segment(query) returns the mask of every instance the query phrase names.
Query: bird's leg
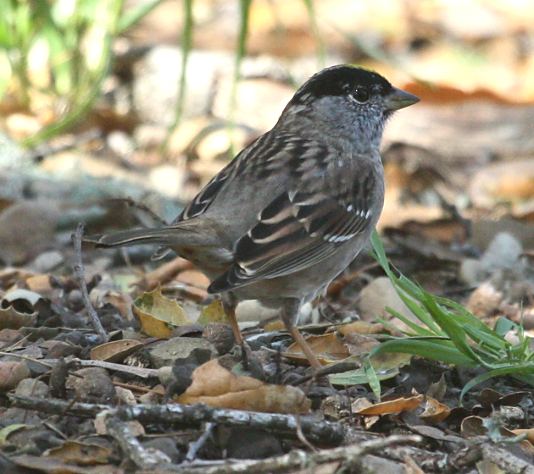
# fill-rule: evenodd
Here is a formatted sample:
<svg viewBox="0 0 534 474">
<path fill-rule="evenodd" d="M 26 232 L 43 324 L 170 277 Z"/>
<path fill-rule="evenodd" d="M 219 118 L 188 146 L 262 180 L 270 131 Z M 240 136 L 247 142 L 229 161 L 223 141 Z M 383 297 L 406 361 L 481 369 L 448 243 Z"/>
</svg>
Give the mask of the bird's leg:
<svg viewBox="0 0 534 474">
<path fill-rule="evenodd" d="M 221 299 L 223 306 L 223 308 L 230 321 L 230 323 L 236 343 L 242 347 L 244 340 L 237 322 L 236 316 L 237 298 L 230 292 L 226 292 L 221 295 Z"/>
<path fill-rule="evenodd" d="M 317 369 L 322 367 L 311 348 L 294 323 L 297 317 L 300 306 L 300 301 L 297 299 L 289 299 L 285 300 L 281 310 L 281 317 L 287 329 L 295 341 L 300 347 L 308 360 L 312 368 Z"/>
<path fill-rule="evenodd" d="M 253 354 L 243 337 L 237 322 L 236 313 L 235 311 L 237 306 L 238 300 L 232 292 L 226 292 L 221 295 L 224 310 L 230 321 L 234 337 L 236 344 L 240 346 L 241 350 L 243 369 L 247 371 L 251 369 L 251 362 L 253 359 Z M 261 372 L 261 363 L 259 366 Z"/>
</svg>

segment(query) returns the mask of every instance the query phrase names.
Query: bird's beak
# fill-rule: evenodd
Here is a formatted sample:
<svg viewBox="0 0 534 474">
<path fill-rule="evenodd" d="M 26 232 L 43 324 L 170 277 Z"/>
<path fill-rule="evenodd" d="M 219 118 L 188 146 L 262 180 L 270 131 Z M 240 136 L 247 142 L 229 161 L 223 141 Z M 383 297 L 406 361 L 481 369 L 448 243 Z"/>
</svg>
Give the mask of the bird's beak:
<svg viewBox="0 0 534 474">
<path fill-rule="evenodd" d="M 397 88 L 393 88 L 392 91 L 385 96 L 385 104 L 388 110 L 393 111 L 403 108 L 407 107 L 416 103 L 421 99 L 414 95 Z"/>
</svg>

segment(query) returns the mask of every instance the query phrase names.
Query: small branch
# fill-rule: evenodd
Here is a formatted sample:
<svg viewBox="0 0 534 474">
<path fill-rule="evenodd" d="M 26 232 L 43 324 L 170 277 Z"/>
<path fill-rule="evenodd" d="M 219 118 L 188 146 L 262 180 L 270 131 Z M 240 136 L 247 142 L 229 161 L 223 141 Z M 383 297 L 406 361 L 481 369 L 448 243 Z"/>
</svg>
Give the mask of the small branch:
<svg viewBox="0 0 534 474">
<path fill-rule="evenodd" d="M 230 426 L 239 426 L 263 430 L 291 438 L 297 438 L 297 421 L 294 415 L 252 412 L 239 410 L 212 408 L 205 405 L 183 405 L 179 404 L 143 405 L 112 407 L 107 405 L 82 403 L 70 403 L 55 399 L 42 399 L 30 397 L 24 397 L 10 394 L 9 397 L 13 406 L 54 414 L 71 415 L 83 417 L 92 417 L 105 410 L 109 416 L 113 416 L 123 421 L 137 420 L 141 422 L 167 424 L 179 424 L 191 426 L 199 426 L 203 423 L 210 422 Z M 345 430 L 341 424 L 318 420 L 314 418 L 301 416 L 300 421 L 302 432 L 308 440 L 325 445 L 337 445 L 344 441 Z"/>
<path fill-rule="evenodd" d="M 529 462 L 519 458 L 509 451 L 503 448 L 496 446 L 492 443 L 486 443 L 481 446 L 483 458 L 491 462 L 507 473 L 514 474 L 534 474 L 534 466 Z"/>
<path fill-rule="evenodd" d="M 159 465 L 169 464 L 171 462 L 170 458 L 159 450 L 151 450 L 144 448 L 135 435 L 131 431 L 129 425 L 111 416 L 107 416 L 105 422 L 106 428 L 109 435 L 117 441 L 124 455 L 128 457 L 136 466 L 142 469 L 152 469 Z"/>
<path fill-rule="evenodd" d="M 248 460 L 231 463 L 227 461 L 217 466 L 207 467 L 205 463 L 200 463 L 196 466 L 185 467 L 181 466 L 177 470 L 171 469 L 163 471 L 167 473 L 178 472 L 182 474 L 195 474 L 199 473 L 206 474 L 246 473 L 253 472 L 258 474 L 265 473 L 278 473 L 296 470 L 306 472 L 321 464 L 339 462 L 345 472 L 359 472 L 350 468 L 362 463 L 362 459 L 365 455 L 379 451 L 398 444 L 413 444 L 422 442 L 422 436 L 413 436 L 393 435 L 386 438 L 374 440 L 327 450 L 322 450 L 315 453 L 309 453 L 299 450 L 293 451 L 288 454 L 259 461 Z"/>
<path fill-rule="evenodd" d="M 203 434 L 195 441 L 190 443 L 188 451 L 186 457 L 186 461 L 190 462 L 194 461 L 196 457 L 199 450 L 204 446 L 207 441 L 212 435 L 213 429 L 215 428 L 215 424 L 211 422 L 207 423 Z"/>
<path fill-rule="evenodd" d="M 132 366 L 104 361 L 87 359 L 69 358 L 68 363 L 74 366 L 85 367 L 97 367 L 112 371 L 130 375 L 141 378 L 146 379 L 159 376 L 159 371 L 154 369 Z M 45 367 L 51 369 L 57 366 L 61 359 L 35 359 L 25 355 L 9 352 L 0 351 L 0 356 L 7 356 L 27 360 Z M 144 390 L 141 388 L 135 388 L 139 390 Z"/>
<path fill-rule="evenodd" d="M 77 402 L 71 403 L 60 399 L 50 398 L 46 399 L 33 397 L 25 397 L 12 394 L 7 394 L 10 400 L 12 405 L 21 408 L 46 413 L 58 415 L 65 415 L 83 417 L 93 417 L 102 411 L 109 410 L 111 406 L 103 404 L 96 404 Z"/>
<path fill-rule="evenodd" d="M 90 300 L 85 279 L 85 274 L 82 257 L 82 241 L 84 226 L 81 222 L 77 227 L 75 234 L 73 236 L 73 242 L 75 254 L 75 258 L 74 273 L 79 285 L 82 294 L 82 298 L 93 327 L 96 333 L 99 335 L 103 342 L 108 342 L 108 336 L 100 321 L 99 317 L 91 303 Z"/>
</svg>

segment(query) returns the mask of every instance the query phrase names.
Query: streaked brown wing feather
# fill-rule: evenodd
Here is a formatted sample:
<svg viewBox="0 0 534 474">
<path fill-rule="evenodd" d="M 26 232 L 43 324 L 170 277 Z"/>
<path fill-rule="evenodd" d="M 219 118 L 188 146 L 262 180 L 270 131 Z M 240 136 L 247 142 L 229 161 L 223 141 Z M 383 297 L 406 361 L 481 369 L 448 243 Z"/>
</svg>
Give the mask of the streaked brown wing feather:
<svg viewBox="0 0 534 474">
<path fill-rule="evenodd" d="M 333 255 L 339 246 L 353 238 L 367 228 L 372 220 L 371 211 L 371 194 L 366 192 L 373 187 L 374 174 L 370 173 L 362 179 L 344 180 L 337 181 L 338 175 L 332 176 L 328 186 L 320 185 L 328 191 L 321 192 L 310 182 L 308 187 L 304 182 L 302 188 L 310 190 L 283 193 L 276 197 L 261 213 L 257 224 L 244 236 L 239 240 L 235 249 L 235 263 L 226 273 L 212 283 L 210 292 L 226 291 L 249 284 L 260 279 L 268 279 L 290 274 L 309 267 Z"/>
</svg>

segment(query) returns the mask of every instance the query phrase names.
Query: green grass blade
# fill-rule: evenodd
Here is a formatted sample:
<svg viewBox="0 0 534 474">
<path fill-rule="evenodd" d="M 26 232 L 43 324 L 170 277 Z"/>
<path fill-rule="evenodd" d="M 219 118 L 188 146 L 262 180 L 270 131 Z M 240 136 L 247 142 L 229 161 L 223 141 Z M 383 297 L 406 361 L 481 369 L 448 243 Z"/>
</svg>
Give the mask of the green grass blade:
<svg viewBox="0 0 534 474">
<path fill-rule="evenodd" d="M 423 303 L 436 322 L 441 328 L 450 338 L 454 345 L 467 357 L 477 362 L 482 364 L 483 362 L 473 350 L 467 342 L 466 338 L 466 334 L 464 330 L 450 315 L 445 313 L 442 308 L 438 305 L 430 294 L 426 294 Z"/>
<path fill-rule="evenodd" d="M 417 324 L 404 315 L 389 307 L 384 308 L 394 317 L 402 322 L 407 326 L 413 331 L 413 335 L 422 336 L 434 336 L 436 334 L 422 326 Z M 390 321 L 384 322 L 384 320 L 379 320 L 383 324 L 387 323 L 387 325 L 395 329 L 397 329 Z"/>
<path fill-rule="evenodd" d="M 371 351 L 370 356 L 373 356 L 383 352 L 398 352 L 411 354 L 426 358 L 443 362 L 448 364 L 457 365 L 465 367 L 472 367 L 477 365 L 472 359 L 467 357 L 459 351 L 448 341 L 439 342 L 426 339 L 410 338 L 404 338 L 385 341 Z"/>
<path fill-rule="evenodd" d="M 372 364 L 369 357 L 366 357 L 363 363 L 363 368 L 367 378 L 368 383 L 375 396 L 379 402 L 381 398 L 381 386 L 380 381 Z"/>
<path fill-rule="evenodd" d="M 413 314 L 426 326 L 428 327 L 433 334 L 443 335 L 439 325 L 434 321 L 429 313 L 424 306 L 422 306 L 411 297 L 407 296 L 401 291 L 397 291 L 400 297 Z"/>
<path fill-rule="evenodd" d="M 237 96 L 237 87 L 241 74 L 241 64 L 246 51 L 246 46 L 248 34 L 250 12 L 251 0 L 240 0 L 240 21 L 238 39 L 236 47 L 236 51 L 234 68 L 234 72 L 230 100 L 230 114 L 233 116 L 236 104 Z M 233 122 L 232 118 L 231 122 Z"/>
<path fill-rule="evenodd" d="M 117 34 L 122 34 L 136 24 L 164 1 L 162 0 L 151 0 L 135 5 L 135 6 L 124 12 L 119 20 L 117 28 Z"/>
<path fill-rule="evenodd" d="M 476 377 L 469 381 L 463 388 L 460 395 L 460 405 L 465 394 L 475 386 L 489 379 L 500 376 L 521 376 L 521 379 L 534 386 L 534 363 L 525 363 L 520 365 L 502 367 L 491 370 Z"/>
<path fill-rule="evenodd" d="M 168 146 L 168 142 L 172 133 L 178 126 L 181 120 L 187 85 L 186 81 L 187 75 L 187 67 L 189 56 L 192 46 L 193 32 L 194 28 L 193 5 L 193 0 L 183 0 L 184 16 L 184 26 L 181 43 L 182 52 L 181 61 L 181 69 L 177 101 L 173 123 L 170 126 L 165 141 L 162 146 L 163 150 L 166 150 Z"/>
<path fill-rule="evenodd" d="M 86 115 L 100 93 L 102 84 L 108 74 L 112 60 L 112 42 L 115 36 L 116 28 L 119 17 L 123 4 L 123 0 L 114 0 L 111 4 L 111 11 L 109 12 L 107 29 L 101 50 L 102 54 L 93 76 L 84 78 L 89 82 L 89 88 L 82 96 L 77 98 L 71 110 L 64 117 L 43 129 L 33 136 L 23 140 L 22 144 L 27 147 L 31 147 L 54 136 L 71 127 Z M 85 75 L 88 76 L 88 71 L 85 71 Z"/>
<path fill-rule="evenodd" d="M 385 253 L 383 245 L 376 231 L 372 231 L 371 242 L 375 257 L 392 283 L 399 296 L 414 315 L 433 332 L 438 335 L 441 332 L 438 325 L 432 319 L 424 309 L 417 302 L 423 293 L 421 288 L 403 275 L 397 276 L 391 267 Z"/>
</svg>

